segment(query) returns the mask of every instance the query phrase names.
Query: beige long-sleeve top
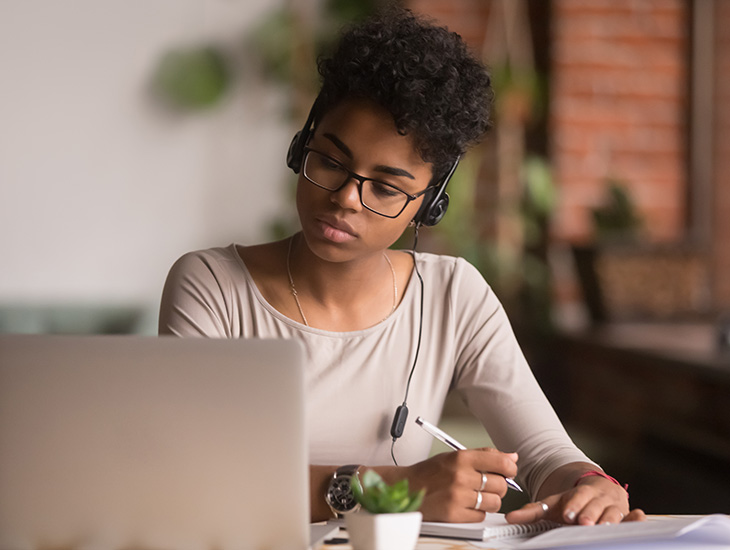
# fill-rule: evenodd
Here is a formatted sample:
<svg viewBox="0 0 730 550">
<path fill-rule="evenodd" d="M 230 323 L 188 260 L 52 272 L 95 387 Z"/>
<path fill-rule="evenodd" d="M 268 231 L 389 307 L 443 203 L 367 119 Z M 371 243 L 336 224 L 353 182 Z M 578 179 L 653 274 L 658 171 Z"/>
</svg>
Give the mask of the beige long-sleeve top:
<svg viewBox="0 0 730 550">
<path fill-rule="evenodd" d="M 403 402 L 407 379 L 414 360 L 419 323 L 421 287 L 414 273 L 396 312 L 377 325 L 356 332 L 332 332 L 308 327 L 279 313 L 261 295 L 234 245 L 185 254 L 171 269 L 163 293 L 159 326 L 161 334 L 231 338 L 298 338 L 306 349 L 306 382 L 311 464 L 339 465 L 353 463 L 372 465 L 392 464 L 390 427 L 396 407 Z M 518 345 L 501 304 L 479 272 L 464 259 L 418 252 L 415 257 L 424 282 L 423 327 L 421 347 L 408 398 L 409 418 L 403 437 L 395 444 L 395 456 L 401 466 L 426 459 L 433 439 L 413 422 L 418 415 L 437 423 L 447 394 L 452 389 L 461 394 L 471 412 L 482 422 L 497 449 L 519 452 L 519 479 L 533 496 L 552 470 L 569 462 L 590 461 L 575 447 L 538 385 Z"/>
</svg>

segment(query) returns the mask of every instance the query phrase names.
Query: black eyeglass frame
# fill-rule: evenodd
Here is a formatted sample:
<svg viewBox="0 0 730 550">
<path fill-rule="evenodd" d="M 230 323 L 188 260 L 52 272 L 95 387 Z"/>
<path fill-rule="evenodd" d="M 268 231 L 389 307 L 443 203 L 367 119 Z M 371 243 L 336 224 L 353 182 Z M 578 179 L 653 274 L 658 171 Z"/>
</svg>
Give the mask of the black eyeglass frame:
<svg viewBox="0 0 730 550">
<path fill-rule="evenodd" d="M 340 190 L 353 178 L 357 183 L 358 193 L 361 205 L 368 210 L 376 214 L 387 218 L 394 219 L 401 215 L 411 201 L 413 201 L 435 187 L 430 186 L 415 194 L 411 194 L 391 184 L 375 179 L 361 176 L 349 169 L 340 162 L 328 155 L 305 145 L 302 163 L 302 174 L 309 182 L 322 189 L 332 192 L 336 192 Z M 407 199 L 398 213 L 394 215 L 388 215 L 373 209 L 364 203 L 362 195 L 363 185 L 365 181 L 371 181 L 395 190 L 403 194 Z M 324 157 L 340 167 L 348 176 L 338 188 L 331 189 L 320 184 L 311 179 L 306 173 L 307 159 L 310 152 L 315 153 Z"/>
</svg>

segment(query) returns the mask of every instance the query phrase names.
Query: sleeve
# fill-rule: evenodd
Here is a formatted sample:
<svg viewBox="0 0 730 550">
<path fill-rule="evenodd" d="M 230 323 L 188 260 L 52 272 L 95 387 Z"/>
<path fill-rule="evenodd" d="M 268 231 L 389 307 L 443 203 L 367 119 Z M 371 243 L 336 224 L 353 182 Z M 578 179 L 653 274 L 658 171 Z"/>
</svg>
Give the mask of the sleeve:
<svg viewBox="0 0 730 550">
<path fill-rule="evenodd" d="M 454 387 L 463 397 L 470 411 L 482 422 L 495 445 L 501 450 L 509 452 L 516 451 L 519 455 L 519 478 L 533 497 L 549 474 L 562 465 L 573 462 L 591 462 L 573 443 L 538 384 L 518 344 L 503 307 L 479 272 L 464 260 L 456 265 L 460 273 L 456 276 L 452 295 L 454 310 L 457 315 L 456 336 L 458 340 Z"/>
<path fill-rule="evenodd" d="M 201 252 L 191 252 L 181 257 L 171 268 L 165 283 L 161 300 L 158 331 L 160 335 L 173 335 L 183 337 L 195 336 L 199 337 L 230 338 L 231 332 L 226 297 L 229 286 L 225 280 L 223 270 L 219 269 L 215 259 Z"/>
</svg>

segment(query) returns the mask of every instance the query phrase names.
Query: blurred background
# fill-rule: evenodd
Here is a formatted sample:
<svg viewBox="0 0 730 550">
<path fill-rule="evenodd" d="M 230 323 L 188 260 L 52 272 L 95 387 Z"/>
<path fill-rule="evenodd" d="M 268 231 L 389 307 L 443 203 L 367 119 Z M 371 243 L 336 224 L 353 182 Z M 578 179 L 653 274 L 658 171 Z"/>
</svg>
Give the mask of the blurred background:
<svg viewBox="0 0 730 550">
<path fill-rule="evenodd" d="M 464 159 L 450 187 L 451 207 L 442 224 L 421 233 L 421 249 L 465 256 L 479 268 L 504 302 L 533 370 L 577 443 L 609 472 L 631 485 L 632 504 L 652 513 L 730 512 L 730 219 L 730 185 L 721 184 L 730 159 L 730 1 L 709 0 L 402 0 L 403 4 L 458 32 L 491 69 L 495 90 L 494 131 Z M 0 332 L 111 333 L 155 334 L 158 301 L 168 268 L 182 253 L 199 248 L 270 241 L 297 229 L 292 199 L 295 177 L 284 165 L 286 150 L 317 92 L 316 55 L 328 49 L 341 26 L 370 13 L 383 3 L 376 0 L 107 0 L 62 0 L 51 2 L 1 0 L 0 5 L 0 122 Z M 471 444 L 485 443 L 456 398 L 447 407 L 443 425 Z"/>
</svg>

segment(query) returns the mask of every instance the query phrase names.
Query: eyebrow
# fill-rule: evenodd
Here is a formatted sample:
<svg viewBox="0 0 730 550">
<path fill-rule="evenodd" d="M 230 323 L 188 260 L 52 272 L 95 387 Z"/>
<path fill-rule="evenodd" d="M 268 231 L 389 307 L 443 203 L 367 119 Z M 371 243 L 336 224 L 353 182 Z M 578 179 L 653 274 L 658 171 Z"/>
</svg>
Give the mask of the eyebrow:
<svg viewBox="0 0 730 550">
<path fill-rule="evenodd" d="M 374 167 L 374 171 L 395 176 L 402 176 L 414 180 L 416 179 L 411 173 L 403 169 L 384 165 L 379 165 Z M 330 133 L 325 133 L 322 135 L 329 140 L 347 156 L 348 158 L 353 159 L 353 154 L 350 148 L 336 136 Z"/>
</svg>

